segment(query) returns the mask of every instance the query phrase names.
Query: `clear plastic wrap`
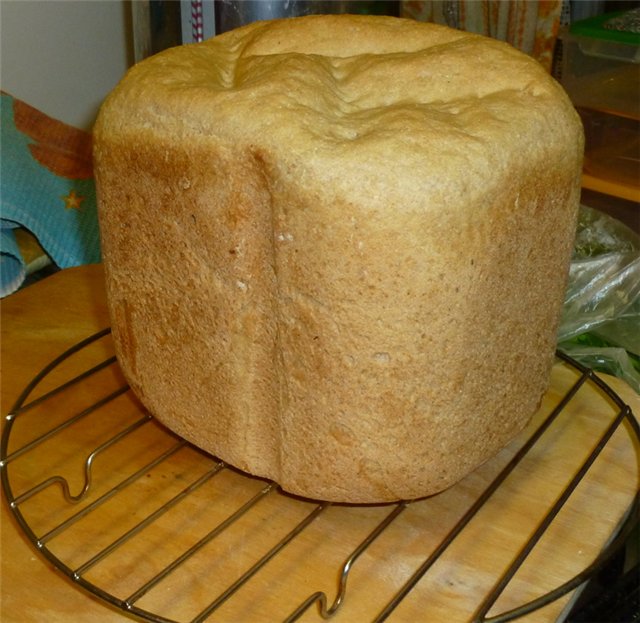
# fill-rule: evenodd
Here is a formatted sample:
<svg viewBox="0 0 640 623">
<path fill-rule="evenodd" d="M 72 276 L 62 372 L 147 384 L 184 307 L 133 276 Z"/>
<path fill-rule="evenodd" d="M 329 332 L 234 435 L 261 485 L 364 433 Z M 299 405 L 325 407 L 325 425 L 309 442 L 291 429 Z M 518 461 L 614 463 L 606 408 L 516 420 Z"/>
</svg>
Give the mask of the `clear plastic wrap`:
<svg viewBox="0 0 640 623">
<path fill-rule="evenodd" d="M 622 378 L 640 394 L 640 237 L 623 223 L 587 206 L 581 206 L 563 311 L 558 335 L 559 349 L 590 367 Z"/>
</svg>

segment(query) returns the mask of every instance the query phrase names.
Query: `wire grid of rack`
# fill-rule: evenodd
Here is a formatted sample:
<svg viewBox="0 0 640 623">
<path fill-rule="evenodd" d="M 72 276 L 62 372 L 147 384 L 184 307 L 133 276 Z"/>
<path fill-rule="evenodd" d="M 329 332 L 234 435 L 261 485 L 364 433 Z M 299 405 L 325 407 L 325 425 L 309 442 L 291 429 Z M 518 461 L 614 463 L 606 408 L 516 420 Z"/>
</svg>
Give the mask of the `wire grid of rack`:
<svg viewBox="0 0 640 623">
<path fill-rule="evenodd" d="M 424 601 L 445 593 L 462 611 L 460 620 L 497 623 L 518 619 L 565 598 L 601 568 L 626 534 L 638 507 L 637 474 L 616 526 L 607 528 L 608 545 L 590 559 L 577 560 L 564 577 L 546 569 L 551 585 L 534 568 L 563 542 L 593 533 L 588 516 L 568 537 L 561 519 L 596 467 L 616 436 L 626 438 L 630 451 L 613 456 L 614 467 L 636 471 L 640 428 L 629 406 L 594 373 L 559 353 L 570 375 L 558 393 L 542 405 L 540 418 L 506 450 L 454 488 L 431 498 L 386 505 L 339 505 L 288 496 L 274 483 L 246 475 L 184 442 L 158 424 L 138 403 L 120 373 L 113 354 L 79 370 L 69 363 L 78 354 L 111 340 L 108 328 L 77 344 L 48 365 L 27 385 L 5 422 L 0 449 L 0 472 L 5 498 L 22 529 L 39 552 L 79 586 L 114 606 L 143 620 L 161 622 L 315 620 L 344 614 L 351 621 L 372 610 L 368 620 L 383 621 L 402 611 L 409 600 L 416 603 L 401 620 L 433 620 Z M 586 434 L 587 450 L 577 463 L 562 464 L 567 476 L 532 515 L 534 524 L 519 526 L 515 542 L 500 523 L 502 510 L 530 479 L 550 480 L 543 465 L 554 452 L 542 440 L 563 435 Z M 587 386 L 598 395 L 606 424 L 596 431 L 582 422 L 578 434 L 562 419 Z M 497 561 L 486 574 L 468 545 L 486 541 L 488 546 L 475 555 Z M 441 562 L 462 542 L 465 550 L 455 561 L 460 578 Z M 558 523 L 561 534 L 545 548 L 545 541 Z M 601 495 L 590 484 L 582 496 Z M 290 579 L 296 589 L 286 588 L 284 578 Z M 420 587 L 433 584 L 426 597 Z M 514 584 L 515 596 L 504 598 Z M 540 586 L 532 588 L 532 578 L 538 578 Z M 32 460 L 38 452 L 47 460 Z M 319 567 L 326 579 L 318 582 Z M 567 456 L 548 460 L 566 462 Z M 349 611 L 350 601 L 359 607 Z"/>
</svg>

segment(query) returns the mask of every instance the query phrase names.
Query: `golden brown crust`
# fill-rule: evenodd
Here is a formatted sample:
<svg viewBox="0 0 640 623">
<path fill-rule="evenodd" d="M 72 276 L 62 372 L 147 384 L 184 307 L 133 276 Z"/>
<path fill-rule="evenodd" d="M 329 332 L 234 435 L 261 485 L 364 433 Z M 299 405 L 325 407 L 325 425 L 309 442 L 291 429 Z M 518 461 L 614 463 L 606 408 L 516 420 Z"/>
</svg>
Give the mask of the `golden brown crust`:
<svg viewBox="0 0 640 623">
<path fill-rule="evenodd" d="M 105 263 L 114 334 L 121 364 L 136 391 L 159 419 L 194 443 L 247 471 L 276 480 L 288 491 L 311 497 L 353 502 L 377 502 L 428 495 L 451 485 L 497 451 L 527 423 L 544 392 L 553 354 L 579 195 L 582 137 L 580 124 L 565 94 L 537 63 L 502 43 L 436 26 L 391 18 L 344 16 L 311 17 L 253 24 L 198 45 L 172 49 L 136 66 L 104 104 L 95 129 L 95 157 Z"/>
</svg>

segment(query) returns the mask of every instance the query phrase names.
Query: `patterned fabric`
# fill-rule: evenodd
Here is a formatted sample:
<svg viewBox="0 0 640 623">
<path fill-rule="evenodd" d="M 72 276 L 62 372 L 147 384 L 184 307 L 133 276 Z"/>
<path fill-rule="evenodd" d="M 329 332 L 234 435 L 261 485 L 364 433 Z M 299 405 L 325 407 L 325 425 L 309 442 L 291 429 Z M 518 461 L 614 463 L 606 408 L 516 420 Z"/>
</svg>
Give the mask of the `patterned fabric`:
<svg viewBox="0 0 640 623">
<path fill-rule="evenodd" d="M 1 176 L 0 229 L 0 296 L 4 296 L 19 288 L 27 274 L 30 260 L 21 248 L 21 242 L 32 237 L 16 236 L 16 232 L 30 232 L 48 258 L 61 268 L 100 261 L 99 236 L 91 154 L 91 135 L 53 119 L 7 94 L 2 93 L 0 103 Z"/>
<path fill-rule="evenodd" d="M 451 27 L 492 37 L 506 42 L 537 59 L 547 70 L 551 70 L 555 45 L 559 27 L 562 8 L 562 0 L 542 0 L 534 2 L 527 0 L 407 0 L 402 3 L 401 14 L 405 17 L 447 25 Z"/>
</svg>

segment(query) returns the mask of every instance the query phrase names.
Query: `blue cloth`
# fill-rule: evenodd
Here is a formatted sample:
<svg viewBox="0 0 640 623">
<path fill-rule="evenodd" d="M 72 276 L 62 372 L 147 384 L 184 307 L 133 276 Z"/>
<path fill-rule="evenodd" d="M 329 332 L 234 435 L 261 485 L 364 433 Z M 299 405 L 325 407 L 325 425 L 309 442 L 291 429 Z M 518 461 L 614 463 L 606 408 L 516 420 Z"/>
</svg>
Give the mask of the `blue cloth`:
<svg viewBox="0 0 640 623">
<path fill-rule="evenodd" d="M 26 278 L 26 268 L 22 258 L 20 249 L 15 239 L 10 222 L 2 218 L 2 226 L 0 230 L 0 295 L 3 296 L 17 290 Z"/>
<path fill-rule="evenodd" d="M 16 126 L 14 111 L 14 98 L 2 93 L 0 107 L 1 188 L 0 199 L 0 296 L 5 296 L 19 287 L 25 276 L 25 267 L 12 231 L 18 226 L 23 227 L 31 232 L 54 263 L 61 268 L 100 261 L 99 233 L 97 216 L 95 187 L 93 176 L 76 179 L 47 166 L 46 158 L 36 159 L 33 149 L 37 145 L 47 118 L 39 112 L 37 131 L 32 137 Z M 56 132 L 53 138 L 59 140 L 65 125 L 52 119 Z M 61 157 L 68 159 L 74 155 L 62 152 Z"/>
</svg>

